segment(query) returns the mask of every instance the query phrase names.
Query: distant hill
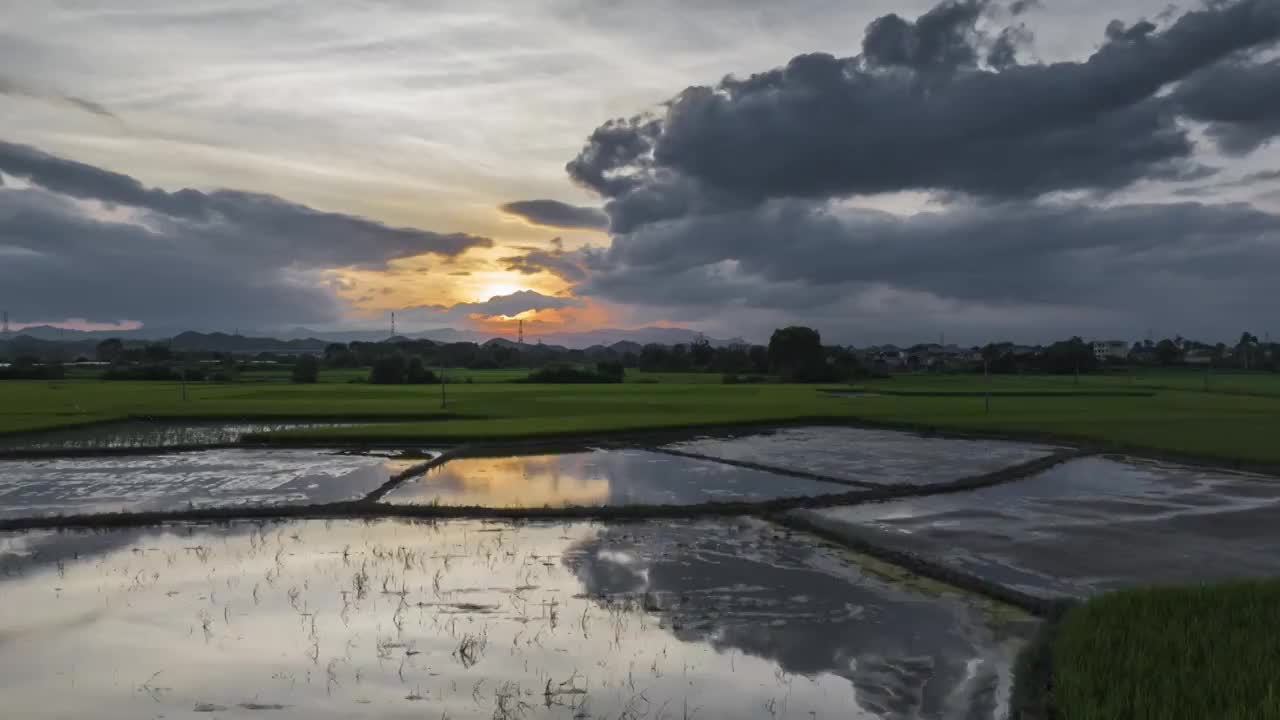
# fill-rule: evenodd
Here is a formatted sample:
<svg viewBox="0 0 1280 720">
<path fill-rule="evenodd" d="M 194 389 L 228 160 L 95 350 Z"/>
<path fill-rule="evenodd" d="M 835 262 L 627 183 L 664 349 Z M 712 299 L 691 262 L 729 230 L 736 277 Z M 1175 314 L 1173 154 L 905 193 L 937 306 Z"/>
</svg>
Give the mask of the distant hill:
<svg viewBox="0 0 1280 720">
<path fill-rule="evenodd" d="M 576 349 L 584 349 L 596 345 L 612 347 L 620 343 L 626 343 L 625 349 L 613 348 L 619 352 L 639 352 L 643 345 L 653 343 L 666 345 L 693 344 L 702 335 L 695 331 L 682 328 L 644 327 L 635 329 L 604 329 L 580 332 L 555 333 L 526 338 L 526 346 L 539 344 Z M 380 342 L 388 339 L 389 333 L 385 331 L 344 331 L 322 332 L 299 327 L 268 333 L 274 337 L 285 339 L 318 339 L 330 342 Z M 483 345 L 492 340 L 506 341 L 513 346 L 517 345 L 514 336 L 495 337 L 490 333 L 450 328 L 441 328 L 400 334 L 411 339 L 425 339 L 441 343 L 472 342 Z M 713 345 L 719 347 L 748 343 L 740 338 L 728 339 L 706 338 Z"/>
<path fill-rule="evenodd" d="M 389 332 L 365 330 L 320 332 L 301 327 L 245 335 L 222 332 L 202 332 L 159 327 L 125 331 L 79 331 L 46 326 L 34 326 L 0 339 L 0 351 L 19 346 L 41 355 L 52 354 L 55 344 L 67 344 L 59 354 L 92 354 L 95 344 L 112 337 L 134 342 L 155 341 L 168 343 L 174 350 L 232 352 L 246 354 L 265 352 L 285 353 L 322 352 L 328 343 L 381 342 L 391 339 Z M 604 329 L 581 332 L 554 333 L 526 339 L 525 347 L 541 345 L 550 350 L 607 347 L 621 354 L 628 352 L 639 353 L 645 344 L 693 344 L 703 336 L 698 332 L 682 328 L 645 327 L 634 329 Z M 495 337 L 490 333 L 446 328 L 397 334 L 397 339 L 428 340 L 438 343 L 474 342 L 478 344 L 495 343 L 516 347 L 515 337 Z M 715 347 L 747 343 L 741 339 L 705 338 Z"/>
<path fill-rule="evenodd" d="M 172 350 L 185 351 L 210 351 L 254 354 L 263 352 L 286 353 L 311 352 L 322 352 L 328 343 L 324 340 L 313 338 L 289 340 L 282 340 L 274 338 L 248 337 L 217 332 L 208 334 L 191 331 L 187 331 L 174 336 L 169 343 Z"/>
</svg>

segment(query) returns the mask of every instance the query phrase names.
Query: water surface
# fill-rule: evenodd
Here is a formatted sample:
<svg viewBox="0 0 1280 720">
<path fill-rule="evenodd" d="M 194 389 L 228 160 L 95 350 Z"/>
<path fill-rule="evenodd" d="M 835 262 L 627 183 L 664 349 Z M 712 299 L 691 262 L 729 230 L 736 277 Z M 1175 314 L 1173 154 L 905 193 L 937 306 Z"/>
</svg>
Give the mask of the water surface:
<svg viewBox="0 0 1280 720">
<path fill-rule="evenodd" d="M 708 461 L 637 450 L 598 450 L 586 452 L 493 458 L 464 458 L 451 460 L 393 490 L 383 500 L 395 504 L 503 507 L 542 507 L 693 504 L 732 501 L 760 501 L 778 498 L 846 493 L 854 489 L 849 486 L 795 478 Z"/>
<path fill-rule="evenodd" d="M 947 483 L 971 476 L 984 474 L 1047 456 L 1055 449 L 1047 446 L 1011 442 L 928 437 L 912 433 L 842 427 L 804 427 L 727 438 L 711 437 L 668 445 L 670 449 L 729 460 L 749 462 L 766 466 L 801 470 L 849 481 L 887 485 Z"/>
<path fill-rule="evenodd" d="M 1136 585 L 1166 583 L 1194 583 L 1240 577 L 1280 576 L 1280 482 L 1275 478 L 1120 458 L 1091 457 L 1075 460 L 1023 480 L 970 492 L 899 500 L 891 502 L 801 512 L 802 516 L 832 529 L 893 548 L 910 551 L 1032 594 L 1086 596 L 1101 591 Z"/>
<path fill-rule="evenodd" d="M 92 533 L 40 533 L 0 536 L 0 693 L 8 716 L 27 718 L 219 717 L 377 718 L 1004 718 L 1012 659 L 1032 628 L 1031 622 L 966 595 L 886 573 L 850 554 L 756 521 L 608 525 L 560 524 L 413 523 L 317 521 Z"/>
<path fill-rule="evenodd" d="M 309 504 L 359 499 L 387 481 L 391 476 L 411 467 L 422 460 L 396 460 L 383 457 L 338 454 L 325 450 L 224 449 L 174 454 L 55 458 L 34 460 L 0 460 L 0 517 L 25 517 L 62 514 L 151 510 L 176 510 L 191 507 Z"/>
<path fill-rule="evenodd" d="M 181 446 L 222 445 L 236 443 L 247 434 L 310 428 L 349 427 L 351 424 L 304 422 L 224 422 L 218 421 L 180 422 L 130 420 L 6 437 L 0 435 L 0 450 L 110 450 L 132 448 L 159 448 Z"/>
</svg>

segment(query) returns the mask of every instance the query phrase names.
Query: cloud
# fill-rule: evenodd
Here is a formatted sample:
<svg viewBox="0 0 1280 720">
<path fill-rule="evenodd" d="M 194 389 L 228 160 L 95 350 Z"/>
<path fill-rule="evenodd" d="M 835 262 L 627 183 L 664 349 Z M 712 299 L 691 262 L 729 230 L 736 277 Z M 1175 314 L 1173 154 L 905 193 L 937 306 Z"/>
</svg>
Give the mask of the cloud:
<svg viewBox="0 0 1280 720">
<path fill-rule="evenodd" d="M 1253 151 L 1280 133 L 1280 59 L 1264 63 L 1236 62 L 1209 68 L 1191 77 L 1177 88 L 1172 99 L 1186 117 L 1209 124 L 1209 134 L 1223 152 L 1232 155 L 1243 155 Z"/>
<path fill-rule="evenodd" d="M 584 267 L 585 252 L 565 252 L 560 238 L 554 238 L 552 251 L 528 247 L 521 255 L 504 257 L 499 260 L 505 269 L 528 275 L 546 272 L 570 283 L 577 283 L 586 279 L 586 271 Z"/>
<path fill-rule="evenodd" d="M 1181 197 L 1201 197 L 1208 196 L 1220 191 L 1240 188 L 1252 190 L 1269 183 L 1280 181 L 1280 170 L 1270 170 L 1251 173 L 1236 180 L 1222 182 L 1209 186 L 1183 188 L 1173 191 L 1175 195 Z"/>
<path fill-rule="evenodd" d="M 934 336 L 942 326 L 977 343 L 1013 330 L 1034 341 L 1070 334 L 1144 333 L 1151 327 L 1212 337 L 1272 321 L 1256 298 L 1271 295 L 1269 269 L 1280 263 L 1280 217 L 1246 204 L 1128 203 L 1118 193 L 1140 182 L 1197 180 L 1218 172 L 1205 166 L 1189 120 L 1209 123 L 1209 135 L 1227 150 L 1250 151 L 1275 117 L 1265 92 L 1272 68 L 1249 59 L 1280 41 L 1280 6 L 1269 0 L 1218 2 L 1164 21 L 1108 24 L 1098 49 L 1085 60 L 1022 64 L 1018 53 L 1032 38 L 1026 27 L 991 28 L 997 18 L 1021 15 L 1030 4 L 1004 9 L 980 0 L 946 1 L 914 21 L 888 14 L 867 26 L 862 55 L 844 58 L 818 53 L 796 56 L 782 68 L 682 90 L 655 115 L 640 114 L 598 126 L 566 168 L 573 181 L 603 196 L 612 225 L 608 249 L 581 251 L 575 261 L 587 274 L 573 289 L 578 296 L 645 309 L 654 315 L 762 337 L 771 324 L 796 321 L 827 326 L 838 340 Z M 870 195 L 932 192 L 938 211 L 889 213 L 868 208 Z M 1225 94 L 1207 91 L 1216 73 L 1226 73 Z M 510 266 L 545 269 L 549 258 L 537 257 Z"/>
<path fill-rule="evenodd" d="M 976 314 L 992 318 L 991 333 L 1010 317 L 1041 314 L 1041 322 L 1026 326 L 1031 333 L 1087 333 L 1111 328 L 1119 317 L 1140 328 L 1180 323 L 1182 328 L 1215 334 L 1227 317 L 1235 324 L 1263 327 L 1271 318 L 1256 298 L 1271 295 L 1272 269 L 1280 265 L 1280 218 L 1247 205 L 1157 204 L 1100 208 L 1089 204 L 1017 203 L 964 207 L 906 216 L 799 200 L 782 200 L 755 208 L 650 225 L 616 238 L 608 251 L 590 256 L 591 277 L 574 290 L 578 295 L 684 313 L 689 318 L 747 319 L 750 310 L 768 310 L 847 326 L 874 319 L 886 331 L 928 331 L 938 314 Z M 1050 317 L 1069 317 L 1071 325 L 1054 327 Z"/>
<path fill-rule="evenodd" d="M 867 27 L 863 43 L 863 55 L 868 63 L 884 67 L 899 66 L 922 72 L 947 71 L 962 67 L 977 67 L 978 60 L 976 23 L 990 4 L 987 0 L 951 0 L 940 4 L 923 15 L 915 22 L 905 20 L 895 13 L 878 18 Z"/>
<path fill-rule="evenodd" d="M 0 143 L 0 171 L 31 185 L 0 188 L 0 287 L 5 289 L 7 308 L 16 317 L 87 317 L 92 320 L 121 318 L 203 327 L 335 321 L 345 309 L 336 296 L 337 285 L 327 271 L 340 267 L 382 268 L 391 260 L 428 253 L 449 256 L 493 244 L 488 238 L 391 227 L 364 218 L 315 210 L 274 196 L 225 190 L 168 192 L 147 187 L 128 176 L 49 155 L 26 146 Z"/>
<path fill-rule="evenodd" d="M 120 120 L 118 116 L 100 103 L 75 96 L 40 89 L 11 78 L 0 76 L 0 95 L 23 97 L 69 106 L 78 110 L 114 120 Z"/>
<path fill-rule="evenodd" d="M 728 77 L 713 87 L 691 86 L 668 101 L 660 118 L 643 115 L 608 122 L 596 129 L 567 168 L 572 180 L 605 196 L 614 232 L 626 232 L 649 222 L 754 205 L 774 197 L 828 198 L 916 190 L 966 194 L 994 199 L 1032 198 L 1060 190 L 1116 191 L 1144 179 L 1187 179 L 1210 173 L 1195 160 L 1195 144 L 1179 120 L 1179 105 L 1165 101 L 1160 91 L 1234 54 L 1270 45 L 1280 38 L 1280 6 L 1272 0 L 1244 0 L 1186 13 L 1162 31 L 1147 23 L 1112 25 L 1102 46 L 1084 62 L 1018 65 L 1007 52 L 997 56 L 1002 67 L 983 66 L 978 59 L 993 41 L 975 25 L 985 2 L 946 2 L 914 23 L 889 15 L 870 24 L 862 56 L 841 58 L 819 53 L 796 56 L 786 66 L 742 78 Z"/>
<path fill-rule="evenodd" d="M 146 187 L 130 176 L 50 155 L 34 148 L 0 141 L 0 170 L 61 195 L 147 211 L 170 222 L 190 224 L 205 228 L 235 226 L 241 231 L 239 236 L 225 238 L 225 242 L 249 253 L 298 253 L 298 261 L 313 267 L 349 265 L 379 267 L 392 259 L 430 253 L 452 257 L 476 247 L 490 247 L 493 240 L 463 233 L 443 234 L 408 228 L 397 228 L 356 216 L 319 211 L 272 195 L 225 190 L 206 192 L 190 189 L 173 192 Z"/>
<path fill-rule="evenodd" d="M 520 217 L 533 224 L 543 226 L 570 229 L 586 229 L 603 230 L 608 228 L 609 217 L 600 208 L 576 206 L 553 200 L 541 199 L 506 203 L 499 207 L 503 212 Z"/>
<path fill-rule="evenodd" d="M 507 295 L 495 296 L 484 301 L 455 304 L 451 306 L 437 305 L 407 309 L 411 313 L 417 312 L 438 320 L 460 320 L 503 316 L 512 317 L 530 311 L 540 311 L 584 307 L 584 302 L 574 297 L 550 296 L 530 290 L 522 290 Z"/>
</svg>

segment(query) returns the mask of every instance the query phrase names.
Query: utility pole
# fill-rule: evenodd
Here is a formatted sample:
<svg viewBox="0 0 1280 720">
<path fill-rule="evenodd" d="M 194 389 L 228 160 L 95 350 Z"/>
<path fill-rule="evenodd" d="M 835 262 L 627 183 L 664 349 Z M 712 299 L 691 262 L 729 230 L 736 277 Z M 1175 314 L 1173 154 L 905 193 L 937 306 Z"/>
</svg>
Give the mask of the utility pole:
<svg viewBox="0 0 1280 720">
<path fill-rule="evenodd" d="M 446 407 L 447 403 L 446 386 L 446 381 L 444 364 L 442 362 L 440 370 L 440 406 L 442 409 Z"/>
<path fill-rule="evenodd" d="M 983 363 L 985 391 L 984 395 L 985 399 L 985 414 L 990 415 L 991 384 L 991 380 L 989 370 L 989 360 L 984 357 Z"/>
<path fill-rule="evenodd" d="M 394 338 L 396 334 L 395 321 L 395 315 L 394 311 L 390 313 L 390 321 L 391 337 Z"/>
<path fill-rule="evenodd" d="M 8 311 L 3 311 L 3 320 L 2 329 L 0 329 L 0 334 L 6 337 L 10 334 L 9 315 Z"/>
<path fill-rule="evenodd" d="M 524 342 L 523 325 L 523 321 L 521 318 L 518 322 L 518 344 L 523 346 Z"/>
</svg>

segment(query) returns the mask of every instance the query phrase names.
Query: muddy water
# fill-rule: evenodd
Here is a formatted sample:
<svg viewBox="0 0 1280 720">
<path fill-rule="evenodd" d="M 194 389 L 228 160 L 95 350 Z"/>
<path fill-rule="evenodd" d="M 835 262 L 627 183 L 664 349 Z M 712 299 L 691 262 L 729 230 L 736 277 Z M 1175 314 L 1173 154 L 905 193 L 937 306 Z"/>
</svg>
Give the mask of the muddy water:
<svg viewBox="0 0 1280 720">
<path fill-rule="evenodd" d="M 1031 628 L 1028 621 L 943 589 L 904 582 L 870 571 L 855 557 L 760 523 L 654 523 L 629 526 L 307 521 L 282 524 L 79 534 L 34 533 L 0 538 L 0 692 L 7 716 L 29 718 L 249 717 L 508 718 L 992 718 L 1004 716 L 1011 660 Z"/>
<path fill-rule="evenodd" d="M 910 433 L 837 427 L 811 427 L 779 430 L 771 433 L 725 438 L 705 438 L 669 445 L 671 449 L 719 458 L 810 472 L 845 480 L 890 485 L 944 483 L 991 472 L 1046 456 L 1053 451 L 1052 447 L 1010 442 L 925 437 Z"/>
<path fill-rule="evenodd" d="M 1040 596 L 1065 595 L 1083 597 L 1108 589 L 1152 583 L 1192 583 L 1241 577 L 1280 575 L 1280 479 L 1141 461 L 1101 457 L 1079 459 L 1018 482 L 971 492 L 801 513 L 801 516 L 838 531 L 896 549 L 910 551 L 1003 584 Z"/>
<path fill-rule="evenodd" d="M 775 498 L 846 493 L 854 489 L 848 486 L 793 478 L 706 461 L 637 450 L 600 450 L 591 452 L 496 458 L 469 458 L 452 460 L 397 488 L 384 501 L 395 504 L 507 507 L 689 504 L 730 501 L 761 501 Z"/>
<path fill-rule="evenodd" d="M 124 421 L 79 428 L 74 428 L 0 438 L 0 450 L 12 449 L 33 450 L 82 450 L 214 445 L 235 443 L 248 434 L 293 429 L 323 427 L 348 427 L 350 424 L 287 422 L 176 422 Z"/>
<path fill-rule="evenodd" d="M 389 477 L 421 461 L 335 454 L 331 451 L 305 450 L 240 450 L 236 449 L 160 455 L 65 458 L 41 460 L 0 460 L 0 517 L 27 517 L 44 515 L 147 510 L 175 510 L 190 507 L 306 504 L 358 499 L 387 481 Z"/>
</svg>

